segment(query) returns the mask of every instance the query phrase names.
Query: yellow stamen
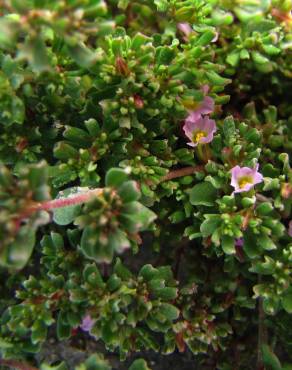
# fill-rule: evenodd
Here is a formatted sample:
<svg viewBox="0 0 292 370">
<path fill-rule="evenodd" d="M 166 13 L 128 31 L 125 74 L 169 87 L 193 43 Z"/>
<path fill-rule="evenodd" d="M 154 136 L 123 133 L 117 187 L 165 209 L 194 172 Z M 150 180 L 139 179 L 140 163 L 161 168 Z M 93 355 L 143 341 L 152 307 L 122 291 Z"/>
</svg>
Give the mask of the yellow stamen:
<svg viewBox="0 0 292 370">
<path fill-rule="evenodd" d="M 196 131 L 193 135 L 193 142 L 195 142 L 196 143 L 200 141 L 200 139 L 201 139 L 207 136 L 206 133 L 207 132 L 201 131 Z"/>
<path fill-rule="evenodd" d="M 242 189 L 243 188 L 247 185 L 253 184 L 252 178 L 245 176 L 247 177 L 243 177 L 238 181 L 239 187 Z"/>
</svg>

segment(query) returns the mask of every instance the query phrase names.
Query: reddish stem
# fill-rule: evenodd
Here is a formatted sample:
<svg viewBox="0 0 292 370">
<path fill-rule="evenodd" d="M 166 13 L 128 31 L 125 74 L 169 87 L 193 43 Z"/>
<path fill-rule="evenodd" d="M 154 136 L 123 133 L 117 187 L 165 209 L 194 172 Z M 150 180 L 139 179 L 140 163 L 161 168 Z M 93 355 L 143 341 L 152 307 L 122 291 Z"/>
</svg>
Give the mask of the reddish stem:
<svg viewBox="0 0 292 370">
<path fill-rule="evenodd" d="M 5 366 L 16 369 L 23 370 L 38 370 L 37 368 L 30 366 L 31 365 L 19 361 L 6 359 L 0 359 L 0 365 Z"/>
<path fill-rule="evenodd" d="M 167 181 L 180 177 L 191 175 L 197 172 L 201 172 L 204 171 L 204 166 L 200 165 L 198 166 L 193 166 L 187 167 L 180 169 L 171 171 L 165 176 L 161 179 L 161 182 Z"/>
<path fill-rule="evenodd" d="M 35 212 L 43 210 L 46 211 L 50 211 L 50 210 L 84 203 L 90 200 L 95 196 L 100 196 L 104 189 L 96 188 L 98 189 L 94 189 L 74 195 L 72 195 L 66 198 L 62 198 L 36 203 L 26 209 L 20 216 L 16 221 L 16 225 L 20 225 L 21 221 L 26 218 L 30 216 Z"/>
<path fill-rule="evenodd" d="M 100 188 L 95 188 L 97 189 L 92 189 L 85 192 L 80 193 L 76 195 L 72 195 L 68 197 L 51 200 L 34 204 L 29 207 L 21 214 L 19 218 L 15 220 L 16 225 L 20 225 L 22 220 L 29 217 L 35 212 L 43 210 L 48 211 L 55 209 L 73 205 L 85 203 L 92 199 L 95 196 L 100 196 L 104 190 Z M 168 181 L 176 178 L 185 176 L 193 174 L 196 172 L 201 172 L 204 170 L 204 166 L 193 166 L 175 170 L 169 172 L 166 176 L 162 177 L 161 182 Z"/>
</svg>

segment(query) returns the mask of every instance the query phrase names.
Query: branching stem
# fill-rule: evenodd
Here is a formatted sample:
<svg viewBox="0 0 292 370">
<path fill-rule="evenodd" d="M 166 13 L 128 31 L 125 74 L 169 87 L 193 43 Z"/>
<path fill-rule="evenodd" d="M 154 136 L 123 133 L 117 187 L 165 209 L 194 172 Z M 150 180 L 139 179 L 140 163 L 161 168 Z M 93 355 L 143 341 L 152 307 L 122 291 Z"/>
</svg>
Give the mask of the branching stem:
<svg viewBox="0 0 292 370">
<path fill-rule="evenodd" d="M 47 201 L 32 204 L 26 209 L 16 221 L 18 225 L 22 222 L 21 221 L 27 218 L 37 211 L 48 211 L 59 208 L 85 203 L 89 201 L 94 197 L 97 197 L 101 195 L 104 190 L 100 188 L 96 188 L 81 192 L 77 194 L 64 198 L 55 199 Z M 191 166 L 171 171 L 165 176 L 161 180 L 161 182 L 169 181 L 176 178 L 185 176 L 193 174 L 196 172 L 200 172 L 204 170 L 204 166 Z"/>
</svg>

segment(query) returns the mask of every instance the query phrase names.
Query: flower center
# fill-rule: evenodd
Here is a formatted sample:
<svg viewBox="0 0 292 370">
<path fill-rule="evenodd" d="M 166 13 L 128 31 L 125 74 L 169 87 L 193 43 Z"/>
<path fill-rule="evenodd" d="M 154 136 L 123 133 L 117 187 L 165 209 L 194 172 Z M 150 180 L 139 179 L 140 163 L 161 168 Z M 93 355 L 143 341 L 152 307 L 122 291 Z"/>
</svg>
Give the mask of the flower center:
<svg viewBox="0 0 292 370">
<path fill-rule="evenodd" d="M 200 141 L 200 139 L 201 139 L 207 136 L 206 132 L 202 131 L 196 131 L 193 135 L 193 142 L 197 142 L 196 143 Z"/>
<path fill-rule="evenodd" d="M 245 187 L 247 185 L 253 184 L 253 181 L 251 177 L 249 176 L 245 176 L 241 178 L 240 178 L 238 182 L 238 184 L 241 189 Z"/>
</svg>

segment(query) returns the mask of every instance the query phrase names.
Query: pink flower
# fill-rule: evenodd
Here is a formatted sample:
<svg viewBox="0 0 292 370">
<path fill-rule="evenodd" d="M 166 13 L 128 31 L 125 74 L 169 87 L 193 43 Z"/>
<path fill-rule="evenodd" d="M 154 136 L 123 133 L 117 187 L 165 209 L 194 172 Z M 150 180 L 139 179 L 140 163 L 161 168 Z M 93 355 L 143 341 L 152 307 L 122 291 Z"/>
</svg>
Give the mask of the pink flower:
<svg viewBox="0 0 292 370">
<path fill-rule="evenodd" d="M 239 248 L 243 247 L 244 243 L 244 241 L 242 237 L 238 238 L 236 238 L 235 241 L 235 247 L 239 247 Z"/>
<path fill-rule="evenodd" d="M 255 168 L 243 167 L 238 166 L 238 165 L 232 168 L 231 172 L 232 176 L 231 180 L 231 184 L 235 189 L 232 194 L 237 193 L 246 192 L 250 190 L 257 184 L 262 182 L 263 181 L 263 177 L 258 171 L 259 165 L 257 164 Z"/>
<path fill-rule="evenodd" d="M 215 105 L 214 101 L 211 97 L 207 96 L 206 96 L 209 91 L 209 87 L 208 85 L 204 85 L 200 87 L 202 92 L 203 92 L 204 96 L 203 101 L 199 102 L 197 108 L 188 112 L 190 113 L 186 120 L 196 121 L 198 119 L 203 115 L 207 115 L 213 112 L 214 110 Z"/>
<path fill-rule="evenodd" d="M 190 146 L 195 147 L 199 144 L 205 144 L 210 142 L 213 140 L 213 136 L 216 131 L 216 126 L 215 121 L 210 119 L 207 117 L 201 117 L 201 115 L 198 119 L 194 119 L 187 118 L 183 127 L 185 134 L 191 141 L 187 144 Z"/>
<path fill-rule="evenodd" d="M 94 321 L 88 313 L 87 315 L 83 317 L 82 322 L 80 326 L 80 327 L 83 331 L 90 332 L 95 322 L 95 319 Z"/>
<path fill-rule="evenodd" d="M 180 30 L 187 38 L 193 31 L 193 30 L 189 23 L 178 23 L 177 26 L 178 30 Z"/>
<path fill-rule="evenodd" d="M 186 119 L 186 121 L 188 120 L 195 121 L 199 119 L 202 115 L 207 115 L 213 112 L 214 108 L 214 101 L 211 97 L 207 96 L 205 96 L 202 102 L 200 102 L 198 106 L 195 110 L 191 111 L 189 115 Z"/>
</svg>

